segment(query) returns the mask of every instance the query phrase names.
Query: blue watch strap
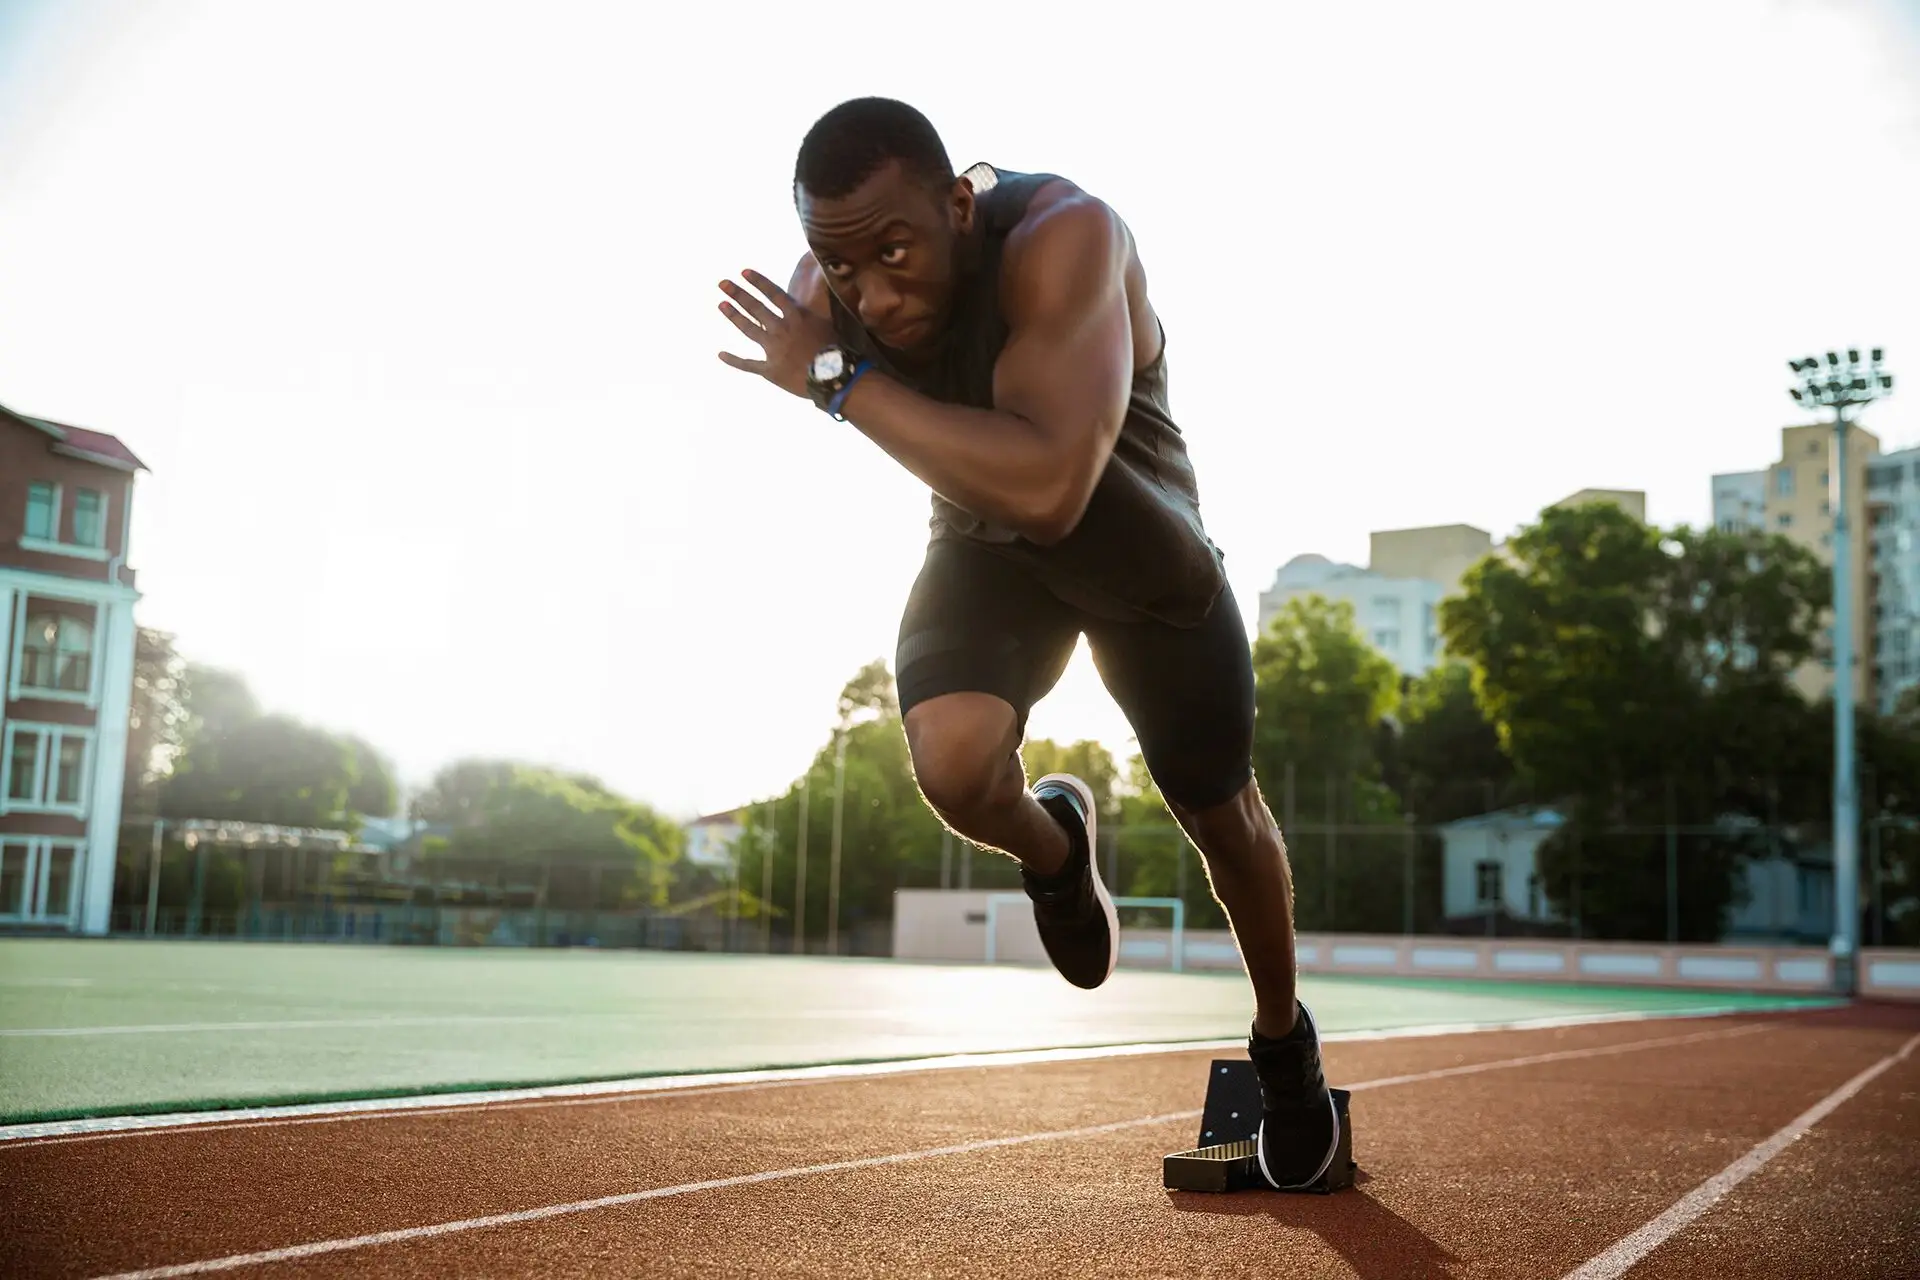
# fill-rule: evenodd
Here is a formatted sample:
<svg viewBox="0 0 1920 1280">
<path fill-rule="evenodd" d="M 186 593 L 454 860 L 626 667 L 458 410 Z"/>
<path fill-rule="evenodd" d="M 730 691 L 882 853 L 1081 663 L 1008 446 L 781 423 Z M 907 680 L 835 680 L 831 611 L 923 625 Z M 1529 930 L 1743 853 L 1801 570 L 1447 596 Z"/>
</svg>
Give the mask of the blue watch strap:
<svg viewBox="0 0 1920 1280">
<path fill-rule="evenodd" d="M 835 419 L 843 421 L 841 410 L 848 396 L 861 377 L 873 367 L 871 360 L 862 360 L 857 364 L 845 383 L 834 395 L 825 407 L 825 411 Z"/>
</svg>

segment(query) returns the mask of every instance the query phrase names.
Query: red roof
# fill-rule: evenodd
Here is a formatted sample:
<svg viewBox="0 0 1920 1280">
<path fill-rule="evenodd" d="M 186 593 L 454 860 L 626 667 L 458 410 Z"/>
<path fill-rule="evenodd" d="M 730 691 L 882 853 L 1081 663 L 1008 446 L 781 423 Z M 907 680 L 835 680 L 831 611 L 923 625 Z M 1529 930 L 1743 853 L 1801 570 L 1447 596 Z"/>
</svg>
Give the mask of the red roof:
<svg viewBox="0 0 1920 1280">
<path fill-rule="evenodd" d="M 118 438 L 110 434 L 69 426 L 62 426 L 65 436 L 64 443 L 75 452 L 85 453 L 104 460 L 111 460 L 132 468 L 146 470 L 145 464 Z"/>
<path fill-rule="evenodd" d="M 150 470 L 125 444 L 112 435 L 17 413 L 0 404 L 0 416 L 18 420 L 53 437 L 55 451 L 123 470 Z"/>
</svg>

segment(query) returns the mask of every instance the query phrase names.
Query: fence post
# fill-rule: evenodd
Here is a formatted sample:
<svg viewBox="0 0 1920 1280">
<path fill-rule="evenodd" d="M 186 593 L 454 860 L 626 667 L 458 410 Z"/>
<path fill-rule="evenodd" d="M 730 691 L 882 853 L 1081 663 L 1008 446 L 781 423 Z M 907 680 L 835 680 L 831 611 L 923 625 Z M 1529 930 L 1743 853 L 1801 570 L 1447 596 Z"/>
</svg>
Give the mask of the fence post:
<svg viewBox="0 0 1920 1280">
<path fill-rule="evenodd" d="M 1329 932 L 1337 931 L 1334 882 L 1337 835 L 1336 808 L 1337 786 L 1333 772 L 1329 770 L 1326 780 L 1326 803 L 1325 810 L 1326 832 L 1326 852 L 1324 870 L 1326 884 L 1324 893 L 1325 927 Z"/>
<path fill-rule="evenodd" d="M 1414 889 L 1416 845 L 1417 841 L 1413 815 L 1410 813 L 1403 815 L 1404 832 L 1403 844 L 1403 934 L 1410 936 L 1414 933 Z"/>
<path fill-rule="evenodd" d="M 1679 942 L 1678 882 L 1678 836 L 1674 780 L 1669 774 L 1667 781 L 1666 879 L 1667 891 L 1667 939 L 1670 945 Z"/>
</svg>

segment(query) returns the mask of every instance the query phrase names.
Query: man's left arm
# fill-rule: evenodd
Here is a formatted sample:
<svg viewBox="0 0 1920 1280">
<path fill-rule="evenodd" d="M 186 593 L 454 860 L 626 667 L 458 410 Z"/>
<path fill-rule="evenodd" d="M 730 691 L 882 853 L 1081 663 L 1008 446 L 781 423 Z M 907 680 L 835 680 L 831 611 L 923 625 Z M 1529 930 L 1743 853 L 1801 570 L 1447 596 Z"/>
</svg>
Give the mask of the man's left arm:
<svg viewBox="0 0 1920 1280">
<path fill-rule="evenodd" d="M 1109 208 L 1082 197 L 1048 210 L 1026 236 L 1002 300 L 1011 332 L 994 370 L 994 409 L 979 410 L 937 402 L 891 379 L 869 373 L 856 384 L 841 408 L 844 417 L 944 497 L 976 515 L 997 522 L 1042 545 L 1058 542 L 1078 524 L 1119 435 L 1129 403 L 1134 358 L 1126 282 L 1131 247 L 1126 230 Z"/>
<path fill-rule="evenodd" d="M 1001 300 L 1010 334 L 994 368 L 993 409 L 943 404 L 873 370 L 859 378 L 840 406 L 842 416 L 948 501 L 1038 543 L 1051 544 L 1067 537 L 1082 516 L 1125 420 L 1133 374 L 1132 326 L 1125 283 L 1132 249 L 1126 228 L 1109 208 L 1090 197 L 1075 197 L 1046 210 L 1007 247 L 1014 256 Z M 739 286 L 723 281 L 723 314 L 767 352 L 762 361 L 721 353 L 725 364 L 763 376 L 797 395 L 805 395 L 804 362 L 833 337 L 831 325 L 758 272 L 744 275 L 778 310 L 770 309 Z"/>
</svg>

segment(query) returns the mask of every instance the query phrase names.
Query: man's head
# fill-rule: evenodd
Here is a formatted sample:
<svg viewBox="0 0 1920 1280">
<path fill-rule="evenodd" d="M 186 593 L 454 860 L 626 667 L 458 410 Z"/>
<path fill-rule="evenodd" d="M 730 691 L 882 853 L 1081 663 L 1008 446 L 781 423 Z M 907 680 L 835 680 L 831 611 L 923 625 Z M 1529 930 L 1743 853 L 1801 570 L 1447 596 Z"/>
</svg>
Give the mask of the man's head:
<svg viewBox="0 0 1920 1280">
<path fill-rule="evenodd" d="M 814 124 L 801 144 L 795 166 L 794 199 L 807 239 L 832 291 L 886 346 L 909 353 L 936 343 L 951 313 L 961 242 L 973 228 L 974 206 L 971 186 L 955 177 L 947 152 L 932 124 L 915 108 L 887 98 L 860 98 L 838 105 Z"/>
</svg>

